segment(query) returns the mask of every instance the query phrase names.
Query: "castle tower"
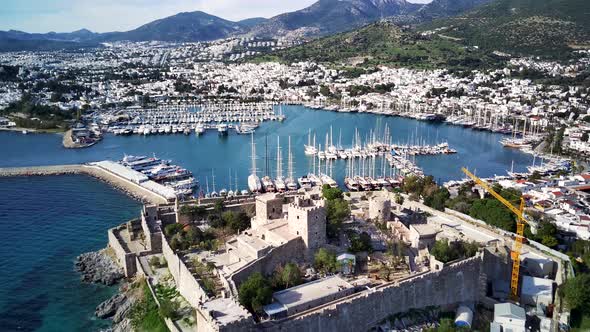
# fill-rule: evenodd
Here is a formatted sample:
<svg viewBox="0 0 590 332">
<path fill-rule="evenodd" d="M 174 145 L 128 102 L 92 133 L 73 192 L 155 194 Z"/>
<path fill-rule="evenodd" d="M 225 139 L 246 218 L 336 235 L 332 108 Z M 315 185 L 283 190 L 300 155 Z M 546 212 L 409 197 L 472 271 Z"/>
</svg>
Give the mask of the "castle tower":
<svg viewBox="0 0 590 332">
<path fill-rule="evenodd" d="M 380 196 L 374 196 L 369 201 L 369 218 L 373 220 L 378 220 L 381 222 L 386 222 L 390 220 L 391 214 L 391 202 L 388 198 Z"/>
<path fill-rule="evenodd" d="M 283 205 L 284 199 L 282 195 L 274 193 L 268 193 L 266 194 L 257 196 L 255 205 L 256 209 L 256 215 L 252 218 L 251 223 L 254 230 L 277 219 L 281 219 L 283 216 Z"/>
<path fill-rule="evenodd" d="M 308 249 L 315 249 L 319 248 L 326 243 L 326 211 L 323 200 L 315 200 L 308 197 L 297 197 L 293 203 L 289 204 L 288 209 L 288 221 L 289 231 L 293 234 L 301 236 L 305 244 Z"/>
</svg>

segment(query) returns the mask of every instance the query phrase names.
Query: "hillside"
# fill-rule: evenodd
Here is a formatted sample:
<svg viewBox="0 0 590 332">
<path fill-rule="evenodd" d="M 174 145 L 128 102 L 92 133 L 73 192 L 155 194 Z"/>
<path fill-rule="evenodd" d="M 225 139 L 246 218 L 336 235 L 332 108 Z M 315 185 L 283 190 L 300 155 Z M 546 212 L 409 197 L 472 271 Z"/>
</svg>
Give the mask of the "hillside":
<svg viewBox="0 0 590 332">
<path fill-rule="evenodd" d="M 117 40 L 144 41 L 152 40 L 181 42 L 190 41 L 206 41 L 224 38 L 231 34 L 245 32 L 246 28 L 235 22 L 230 21 L 199 11 L 194 12 L 185 12 L 148 23 L 133 30 L 125 32 L 119 32 L 103 34 L 99 39 L 111 41 Z"/>
<path fill-rule="evenodd" d="M 411 14 L 422 6 L 413 4 L 403 0 L 321 0 L 308 7 L 294 12 L 279 15 L 256 27 L 251 31 L 251 35 L 264 36 L 282 35 L 295 30 L 304 30 L 306 35 L 326 35 L 352 29 L 380 19 L 384 17 Z"/>
<path fill-rule="evenodd" d="M 475 45 L 490 50 L 499 50 L 518 53 L 541 55 L 560 55 L 568 52 L 571 47 L 590 46 L 590 1 L 586 0 L 497 0 L 486 5 L 474 9 L 460 16 L 436 21 L 421 28 L 424 30 L 440 28 L 439 33 L 448 36 L 462 39 L 466 44 Z"/>
<path fill-rule="evenodd" d="M 492 65 L 495 61 L 474 50 L 469 50 L 452 41 L 438 37 L 430 38 L 423 37 L 411 31 L 406 31 L 388 21 L 380 21 L 351 32 L 343 33 L 315 40 L 304 45 L 276 52 L 270 56 L 257 58 L 256 61 L 278 60 L 288 63 L 307 60 L 315 62 L 370 66 L 383 64 L 398 66 L 420 68 L 430 68 L 447 67 L 461 69 Z"/>
</svg>

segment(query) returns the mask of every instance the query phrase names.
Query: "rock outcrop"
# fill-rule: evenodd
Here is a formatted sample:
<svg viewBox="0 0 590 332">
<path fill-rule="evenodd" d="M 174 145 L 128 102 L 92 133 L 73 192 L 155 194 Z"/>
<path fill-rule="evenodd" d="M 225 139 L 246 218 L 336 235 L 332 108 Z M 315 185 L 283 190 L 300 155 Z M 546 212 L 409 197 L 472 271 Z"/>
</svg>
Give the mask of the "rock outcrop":
<svg viewBox="0 0 590 332">
<path fill-rule="evenodd" d="M 77 271 L 79 271 L 82 275 L 82 280 L 86 282 L 99 283 L 110 286 L 115 284 L 124 277 L 124 273 L 121 267 L 108 255 L 103 251 L 84 253 L 77 257 L 75 265 Z"/>
</svg>

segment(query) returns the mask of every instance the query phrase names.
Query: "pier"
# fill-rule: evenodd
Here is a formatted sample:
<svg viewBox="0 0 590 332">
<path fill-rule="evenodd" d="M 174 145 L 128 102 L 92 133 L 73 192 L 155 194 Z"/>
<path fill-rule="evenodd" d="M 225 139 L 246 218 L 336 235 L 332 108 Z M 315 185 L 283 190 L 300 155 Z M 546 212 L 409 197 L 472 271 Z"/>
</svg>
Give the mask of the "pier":
<svg viewBox="0 0 590 332">
<path fill-rule="evenodd" d="M 86 164 L 75 164 L 73 165 L 34 166 L 26 167 L 0 168 L 0 177 L 35 176 L 73 175 L 78 174 L 90 176 L 102 181 L 124 192 L 128 195 L 141 201 L 146 203 L 157 204 L 162 204 L 169 203 L 170 199 L 149 189 L 122 177 L 116 175 L 97 166 Z"/>
</svg>

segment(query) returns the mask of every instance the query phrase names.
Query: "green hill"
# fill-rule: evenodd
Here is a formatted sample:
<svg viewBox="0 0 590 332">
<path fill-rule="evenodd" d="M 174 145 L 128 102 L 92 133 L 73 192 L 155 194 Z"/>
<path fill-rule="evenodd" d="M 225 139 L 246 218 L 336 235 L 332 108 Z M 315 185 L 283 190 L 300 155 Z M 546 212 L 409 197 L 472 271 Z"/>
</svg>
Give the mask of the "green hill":
<svg viewBox="0 0 590 332">
<path fill-rule="evenodd" d="M 544 55 L 562 55 L 575 48 L 590 46 L 590 0 L 497 0 L 486 5 L 479 7 L 460 16 L 436 21 L 420 28 L 425 30 L 441 28 L 438 33 L 445 36 L 459 38 L 469 45 L 476 45 L 484 49 L 505 51 L 525 54 Z"/>
<path fill-rule="evenodd" d="M 463 68 L 474 68 L 493 64 L 494 60 L 475 50 L 467 48 L 451 40 L 438 37 L 426 37 L 409 30 L 405 30 L 394 24 L 386 21 L 381 21 L 350 32 L 343 33 L 315 40 L 300 46 L 276 52 L 268 56 L 258 57 L 257 61 L 277 60 L 289 63 L 307 60 L 322 63 L 371 66 L 376 65 L 390 65 L 417 68 L 436 68 L 440 67 Z"/>
</svg>

